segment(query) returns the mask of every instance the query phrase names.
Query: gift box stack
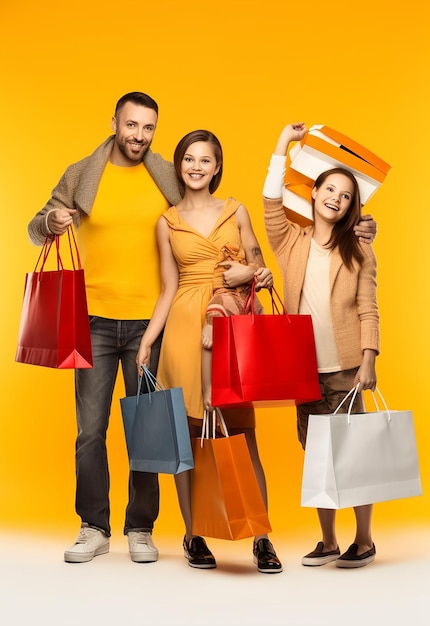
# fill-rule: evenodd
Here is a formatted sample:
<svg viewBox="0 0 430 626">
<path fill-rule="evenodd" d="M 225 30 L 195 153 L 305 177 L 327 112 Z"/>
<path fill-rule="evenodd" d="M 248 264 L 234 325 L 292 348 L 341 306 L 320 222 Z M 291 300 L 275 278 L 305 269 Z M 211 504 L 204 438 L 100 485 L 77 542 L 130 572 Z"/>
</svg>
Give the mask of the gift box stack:
<svg viewBox="0 0 430 626">
<path fill-rule="evenodd" d="M 295 222 L 305 226 L 313 223 L 312 214 L 311 193 L 315 180 L 322 172 L 335 167 L 343 167 L 351 171 L 356 177 L 360 191 L 362 205 L 366 204 L 382 183 L 390 169 L 389 165 L 366 148 L 348 137 L 335 130 L 324 125 L 315 125 L 310 128 L 301 141 L 294 145 L 290 150 L 287 156 L 285 182 L 283 194 L 283 202 L 287 215 Z"/>
</svg>

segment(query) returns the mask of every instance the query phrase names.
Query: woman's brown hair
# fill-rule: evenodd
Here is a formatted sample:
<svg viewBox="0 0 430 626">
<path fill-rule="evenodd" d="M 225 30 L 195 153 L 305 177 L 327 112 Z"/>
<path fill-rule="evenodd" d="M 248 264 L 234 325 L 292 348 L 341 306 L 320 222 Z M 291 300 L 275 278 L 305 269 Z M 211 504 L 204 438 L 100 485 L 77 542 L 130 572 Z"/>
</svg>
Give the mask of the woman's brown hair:
<svg viewBox="0 0 430 626">
<path fill-rule="evenodd" d="M 353 188 L 353 192 L 349 208 L 345 215 L 334 226 L 329 240 L 326 245 L 331 249 L 338 247 L 342 260 L 348 269 L 352 269 L 354 259 L 360 266 L 363 261 L 363 256 L 358 239 L 354 233 L 354 228 L 361 219 L 361 205 L 359 188 L 356 178 L 349 170 L 339 167 L 325 171 L 319 175 L 314 184 L 314 189 L 319 189 L 330 175 L 335 174 L 341 174 L 345 176 L 352 182 Z M 312 206 L 314 210 L 314 200 L 312 197 Z"/>
</svg>

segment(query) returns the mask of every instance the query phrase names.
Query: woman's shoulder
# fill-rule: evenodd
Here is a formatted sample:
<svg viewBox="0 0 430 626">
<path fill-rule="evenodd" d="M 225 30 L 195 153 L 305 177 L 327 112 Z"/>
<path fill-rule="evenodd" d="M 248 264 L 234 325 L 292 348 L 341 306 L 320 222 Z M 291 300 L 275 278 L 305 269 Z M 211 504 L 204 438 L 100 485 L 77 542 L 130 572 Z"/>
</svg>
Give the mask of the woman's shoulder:
<svg viewBox="0 0 430 626">
<path fill-rule="evenodd" d="M 172 205 L 160 215 L 160 221 L 163 217 L 169 224 L 173 224 L 179 220 L 179 216 L 176 205 Z"/>
<path fill-rule="evenodd" d="M 240 206 L 244 206 L 243 205 L 240 201 L 235 198 L 231 196 L 228 197 L 222 201 L 225 207 L 231 207 L 236 209 L 237 210 Z"/>
<path fill-rule="evenodd" d="M 219 199 L 219 208 L 220 216 L 222 215 L 225 219 L 229 218 L 237 213 L 240 208 L 241 212 L 246 210 L 242 203 L 233 197 L 228 197 L 224 199 Z"/>
</svg>

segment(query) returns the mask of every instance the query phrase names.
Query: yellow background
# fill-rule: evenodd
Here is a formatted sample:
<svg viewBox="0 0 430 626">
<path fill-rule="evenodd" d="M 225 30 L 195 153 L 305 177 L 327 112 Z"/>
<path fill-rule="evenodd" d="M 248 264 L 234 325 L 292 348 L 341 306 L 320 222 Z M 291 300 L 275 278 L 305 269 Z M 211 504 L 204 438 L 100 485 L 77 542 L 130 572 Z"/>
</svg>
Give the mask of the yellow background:
<svg viewBox="0 0 430 626">
<path fill-rule="evenodd" d="M 268 264 L 274 269 L 276 284 L 281 287 L 279 271 L 267 244 L 262 217 L 261 190 L 270 155 L 282 126 L 291 121 L 327 124 L 360 142 L 393 166 L 386 180 L 367 207 L 378 222 L 378 236 L 374 245 L 379 261 L 379 299 L 382 324 L 382 353 L 378 360 L 379 386 L 390 408 L 414 411 L 424 496 L 376 505 L 374 523 L 382 527 L 398 523 L 426 524 L 429 519 L 428 403 L 429 311 L 428 181 L 429 111 L 429 4 L 424 0 L 410 0 L 407 4 L 367 0 L 345 4 L 344 0 L 290 2 L 286 0 L 220 0 L 216 3 L 186 3 L 175 0 L 113 2 L 84 0 L 71 2 L 3 0 L 0 21 L 2 147 L 0 151 L 1 253 L 1 355 L 0 524 L 4 527 L 77 529 L 78 521 L 74 512 L 74 447 L 75 433 L 73 373 L 14 363 L 25 272 L 32 270 L 39 251 L 28 242 L 26 224 L 43 205 L 67 165 L 87 155 L 110 134 L 110 120 L 116 100 L 127 91 L 142 90 L 153 96 L 160 105 L 159 127 L 152 147 L 169 159 L 179 138 L 194 128 L 209 128 L 219 136 L 225 151 L 225 173 L 218 196 L 234 195 L 248 207 Z M 317 526 L 314 511 L 300 508 L 301 450 L 296 440 L 293 409 L 258 411 L 258 438 L 269 487 L 272 528 L 293 538 L 303 527 Z M 111 471 L 112 524 L 114 532 L 121 532 L 127 493 L 127 460 L 118 401 L 124 391 L 118 383 L 108 440 Z M 161 509 L 156 531 L 181 536 L 182 526 L 171 476 L 161 476 Z"/>
</svg>

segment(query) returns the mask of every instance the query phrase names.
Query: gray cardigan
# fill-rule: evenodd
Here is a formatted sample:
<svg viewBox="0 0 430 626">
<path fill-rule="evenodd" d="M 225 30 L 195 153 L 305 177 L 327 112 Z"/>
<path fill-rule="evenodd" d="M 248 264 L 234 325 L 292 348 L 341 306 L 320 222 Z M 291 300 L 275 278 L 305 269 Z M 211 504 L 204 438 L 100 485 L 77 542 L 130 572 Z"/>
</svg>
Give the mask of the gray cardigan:
<svg viewBox="0 0 430 626">
<path fill-rule="evenodd" d="M 52 210 L 65 208 L 77 209 L 74 219 L 75 226 L 78 227 L 83 213 L 90 215 L 100 180 L 113 148 L 115 136 L 111 136 L 90 155 L 68 167 L 53 191 L 51 197 L 47 203 L 34 217 L 28 225 L 28 232 L 31 243 L 42 246 L 48 233 L 46 226 L 46 213 Z M 158 154 L 148 149 L 144 157 L 143 161 L 151 176 L 158 187 L 171 205 L 177 204 L 181 199 L 183 192 L 177 178 L 173 163 L 165 160 Z"/>
</svg>

